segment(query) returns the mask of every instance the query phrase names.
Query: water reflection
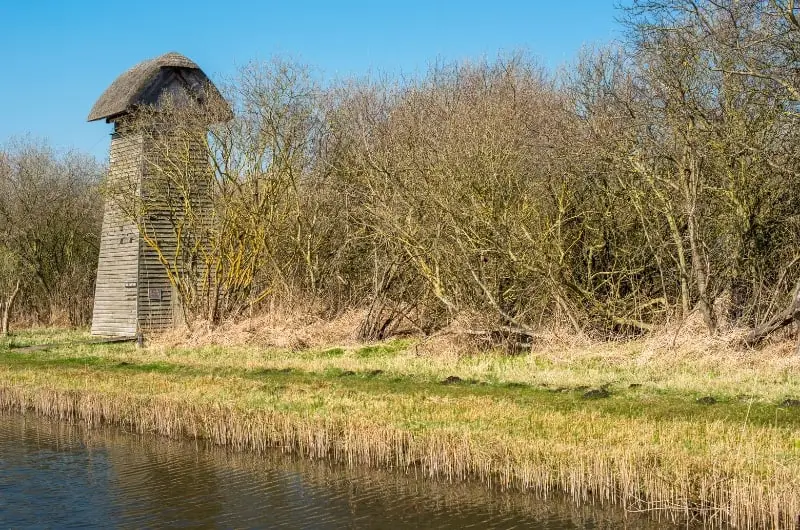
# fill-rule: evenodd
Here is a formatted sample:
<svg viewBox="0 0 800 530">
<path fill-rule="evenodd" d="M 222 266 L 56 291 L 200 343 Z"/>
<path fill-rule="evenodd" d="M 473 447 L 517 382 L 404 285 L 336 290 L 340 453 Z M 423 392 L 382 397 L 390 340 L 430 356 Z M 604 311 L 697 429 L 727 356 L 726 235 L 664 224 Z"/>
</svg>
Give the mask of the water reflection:
<svg viewBox="0 0 800 530">
<path fill-rule="evenodd" d="M 404 474 L 334 465 L 291 458 L 277 453 L 261 456 L 234 453 L 197 443 L 170 441 L 162 438 L 127 434 L 118 429 L 87 431 L 78 426 L 47 422 L 29 417 L 0 415 L 0 527 L 113 527 L 134 528 L 164 526 L 202 528 L 297 528 L 320 529 L 357 528 L 540 528 L 544 529 L 661 528 L 665 525 L 624 514 L 621 510 L 575 505 L 563 499 L 538 500 L 528 494 L 489 492 L 480 485 L 443 483 Z"/>
</svg>

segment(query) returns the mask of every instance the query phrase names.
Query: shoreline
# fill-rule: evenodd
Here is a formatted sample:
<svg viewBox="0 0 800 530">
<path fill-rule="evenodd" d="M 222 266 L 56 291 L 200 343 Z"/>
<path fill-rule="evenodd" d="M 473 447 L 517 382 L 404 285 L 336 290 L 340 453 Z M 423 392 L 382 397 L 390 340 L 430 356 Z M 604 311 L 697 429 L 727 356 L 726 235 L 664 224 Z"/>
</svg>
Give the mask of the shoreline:
<svg viewBox="0 0 800 530">
<path fill-rule="evenodd" d="M 37 415 L 0 414 L 0 446 L 10 466 L 0 470 L 0 478 L 14 476 L 21 466 L 27 471 L 41 463 L 38 457 L 42 450 L 63 453 L 70 460 L 68 476 L 62 476 L 64 469 L 47 467 L 30 480 L 49 477 L 46 483 L 71 490 L 75 480 L 85 484 L 90 501 L 69 511 L 68 519 L 75 523 L 109 527 L 149 527 L 163 520 L 165 503 L 172 508 L 167 517 L 173 521 L 181 519 L 200 525 L 211 523 L 232 528 L 276 525 L 291 528 L 325 524 L 329 527 L 416 528 L 459 528 L 463 526 L 482 528 L 538 528 L 543 525 L 571 528 L 593 527 L 606 529 L 629 528 L 656 530 L 671 527 L 645 514 L 626 513 L 618 507 L 588 503 L 577 504 L 561 495 L 550 495 L 545 499 L 509 489 L 489 488 L 475 481 L 451 482 L 421 476 L 412 469 L 406 473 L 380 468 L 347 465 L 325 460 L 313 460 L 275 450 L 259 454 L 228 449 L 198 440 L 138 434 L 113 426 L 90 428 L 81 423 L 53 421 Z M 133 506 L 150 505 L 150 522 L 140 510 L 116 512 L 109 520 L 92 519 L 106 503 L 104 492 L 111 490 L 116 505 Z M 36 520 L 44 524 L 58 516 L 58 506 L 53 506 L 46 497 L 33 499 L 36 509 Z M 94 469 L 82 469 L 78 462 L 92 460 L 110 472 L 93 481 Z M 203 498 L 206 505 L 231 507 L 198 514 L 193 506 Z M 304 494 L 276 499 L 273 494 L 285 485 Z M 18 493 L 24 486 L 15 482 L 13 487 Z M 246 500 L 233 492 L 244 490 Z M 4 511 L 6 522 L 15 517 Z M 346 510 L 334 499 L 346 501 Z M 162 492 L 154 499 L 152 490 Z"/>
<path fill-rule="evenodd" d="M 454 481 L 475 480 L 491 487 L 512 488 L 540 495 L 563 494 L 577 502 L 610 503 L 631 511 L 650 510 L 666 519 L 684 520 L 688 517 L 712 526 L 792 528 L 800 511 L 800 415 L 795 408 L 782 409 L 773 403 L 729 401 L 723 396 L 712 406 L 699 405 L 691 395 L 613 385 L 608 398 L 588 399 L 584 390 L 565 390 L 491 380 L 472 380 L 452 375 L 452 380 L 421 373 L 393 373 L 394 362 L 409 364 L 405 343 L 393 350 L 372 345 L 368 355 L 362 350 L 295 352 L 259 351 L 237 362 L 204 349 L 144 351 L 127 346 L 70 348 L 23 355 L 0 349 L 0 411 L 31 413 L 57 420 L 78 421 L 92 427 L 106 424 L 174 438 L 199 438 L 216 445 L 260 453 L 274 450 L 353 465 L 404 470 Z"/>
</svg>

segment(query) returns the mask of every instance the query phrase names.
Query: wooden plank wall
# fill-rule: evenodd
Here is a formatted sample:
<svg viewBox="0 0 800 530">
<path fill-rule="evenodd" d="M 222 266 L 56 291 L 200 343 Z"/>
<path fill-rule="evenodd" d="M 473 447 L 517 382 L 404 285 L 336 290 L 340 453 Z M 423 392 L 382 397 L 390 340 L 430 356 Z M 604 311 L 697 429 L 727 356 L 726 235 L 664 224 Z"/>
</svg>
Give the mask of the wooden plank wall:
<svg viewBox="0 0 800 530">
<path fill-rule="evenodd" d="M 134 336 L 137 331 L 137 307 L 139 234 L 135 223 L 126 220 L 122 212 L 111 201 L 106 201 L 101 236 L 92 325 L 91 331 L 92 335 L 109 336 Z M 115 134 L 112 138 L 110 154 L 109 179 L 139 179 L 141 168 L 142 140 L 140 136 Z"/>
<path fill-rule="evenodd" d="M 173 273 L 178 273 L 184 265 L 182 255 L 176 256 L 179 230 L 185 238 L 191 238 L 190 230 L 198 228 L 193 225 L 181 226 L 185 218 L 184 202 L 179 190 L 170 189 L 169 178 L 159 174 L 158 166 L 164 165 L 190 179 L 196 179 L 197 184 L 192 184 L 192 196 L 188 198 L 196 215 L 202 207 L 208 207 L 210 189 L 202 184 L 208 179 L 209 166 L 201 139 L 189 140 L 182 135 L 170 148 L 170 162 L 159 160 L 166 143 L 171 144 L 170 139 L 160 139 L 158 148 L 146 146 L 149 151 L 144 156 L 155 163 L 145 163 L 143 190 L 151 194 L 151 212 L 141 223 L 148 236 L 158 242 L 159 253 L 143 241 L 140 248 L 139 267 L 138 321 L 141 329 L 147 331 L 166 329 L 183 320 L 179 297 L 171 283 L 162 259 L 166 260 Z"/>
<path fill-rule="evenodd" d="M 142 241 L 140 246 L 139 285 L 137 315 L 140 328 L 145 331 L 161 330 L 171 327 L 174 321 L 173 314 L 175 310 L 174 305 L 178 297 L 174 293 L 166 268 L 159 258 L 158 252 Z M 159 214 L 144 222 L 151 237 L 155 237 L 159 243 L 159 247 L 164 256 L 170 264 L 174 262 L 175 250 L 175 237 L 174 232 L 166 214 Z"/>
<path fill-rule="evenodd" d="M 174 227 L 175 215 L 166 196 L 167 179 L 159 173 L 158 166 L 163 165 L 161 157 L 164 144 L 149 137 L 145 143 L 142 186 L 143 202 L 146 204 L 144 218 L 140 220 L 141 227 L 149 239 L 157 244 L 158 251 L 142 239 L 139 251 L 139 285 L 137 317 L 140 328 L 144 331 L 156 331 L 171 327 L 173 322 L 173 304 L 176 299 L 167 271 L 167 267 L 175 267 L 176 236 Z"/>
</svg>

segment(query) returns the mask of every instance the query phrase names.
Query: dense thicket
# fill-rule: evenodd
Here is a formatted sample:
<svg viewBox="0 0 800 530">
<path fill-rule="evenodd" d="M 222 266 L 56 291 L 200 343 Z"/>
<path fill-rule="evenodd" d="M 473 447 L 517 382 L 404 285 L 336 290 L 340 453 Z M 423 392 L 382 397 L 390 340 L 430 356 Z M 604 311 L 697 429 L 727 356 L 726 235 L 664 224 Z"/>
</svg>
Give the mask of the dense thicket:
<svg viewBox="0 0 800 530">
<path fill-rule="evenodd" d="M 35 324 L 54 324 L 85 325 L 91 318 L 92 301 L 102 207 L 98 187 L 103 168 L 93 159 L 76 153 L 59 154 L 41 142 L 25 139 L 12 142 L 0 149 L 0 319 L 0 333 L 5 334 L 13 317 Z"/>
<path fill-rule="evenodd" d="M 800 10 L 789 0 L 636 0 L 623 10 L 627 31 L 624 43 L 587 52 L 557 75 L 541 69 L 523 53 L 475 63 L 434 65 L 424 76 L 409 80 L 363 80 L 321 85 L 304 67 L 279 61 L 246 67 L 224 90 L 235 117 L 229 121 L 220 103 L 198 109 L 143 109 L 137 126 L 159 149 L 148 163 L 155 168 L 164 191 L 137 198 L 118 190 L 111 198 L 127 205 L 146 224 L 149 212 L 171 201 L 182 252 L 174 276 L 189 317 L 216 321 L 267 310 L 275 304 L 312 304 L 332 315 L 354 306 L 368 310 L 359 332 L 363 338 L 381 338 L 404 328 L 429 333 L 463 316 L 494 337 L 528 337 L 554 323 L 602 338 L 636 335 L 697 311 L 711 333 L 732 326 L 753 328 L 750 344 L 800 316 L 800 126 Z M 200 137 L 214 168 L 205 181 L 189 168 L 190 146 Z M 202 208 L 186 199 L 213 190 Z"/>
</svg>

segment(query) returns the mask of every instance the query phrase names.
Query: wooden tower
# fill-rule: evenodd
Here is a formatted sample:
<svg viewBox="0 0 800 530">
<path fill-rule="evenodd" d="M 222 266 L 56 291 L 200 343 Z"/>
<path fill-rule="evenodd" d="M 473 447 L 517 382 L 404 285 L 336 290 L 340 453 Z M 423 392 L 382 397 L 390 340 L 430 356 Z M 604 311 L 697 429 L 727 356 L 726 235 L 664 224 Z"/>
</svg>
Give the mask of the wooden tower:
<svg viewBox="0 0 800 530">
<path fill-rule="evenodd" d="M 103 336 L 135 336 L 139 333 L 171 327 L 180 316 L 178 301 L 167 272 L 156 251 L 146 244 L 139 232 L 142 219 L 134 219 L 113 201 L 107 199 L 104 211 L 99 256 L 91 334 Z M 148 180 L 154 178 L 147 162 L 151 143 L 133 128 L 127 127 L 126 121 L 137 107 L 151 106 L 157 110 L 164 97 L 171 97 L 173 102 L 189 101 L 202 104 L 208 89 L 216 90 L 203 72 L 194 62 L 177 53 L 168 53 L 159 57 L 140 63 L 117 78 L 98 99 L 88 117 L 88 122 L 102 119 L 114 124 L 110 152 L 108 180 L 110 184 L 120 181 L 134 182 L 137 194 L 148 189 Z M 163 251 L 175 253 L 174 235 L 171 246 L 169 242 L 171 228 L 159 220 L 167 216 L 148 215 L 149 227 L 160 233 Z M 196 154 L 190 161 L 197 166 L 198 174 L 210 170 L 199 137 Z"/>
</svg>

